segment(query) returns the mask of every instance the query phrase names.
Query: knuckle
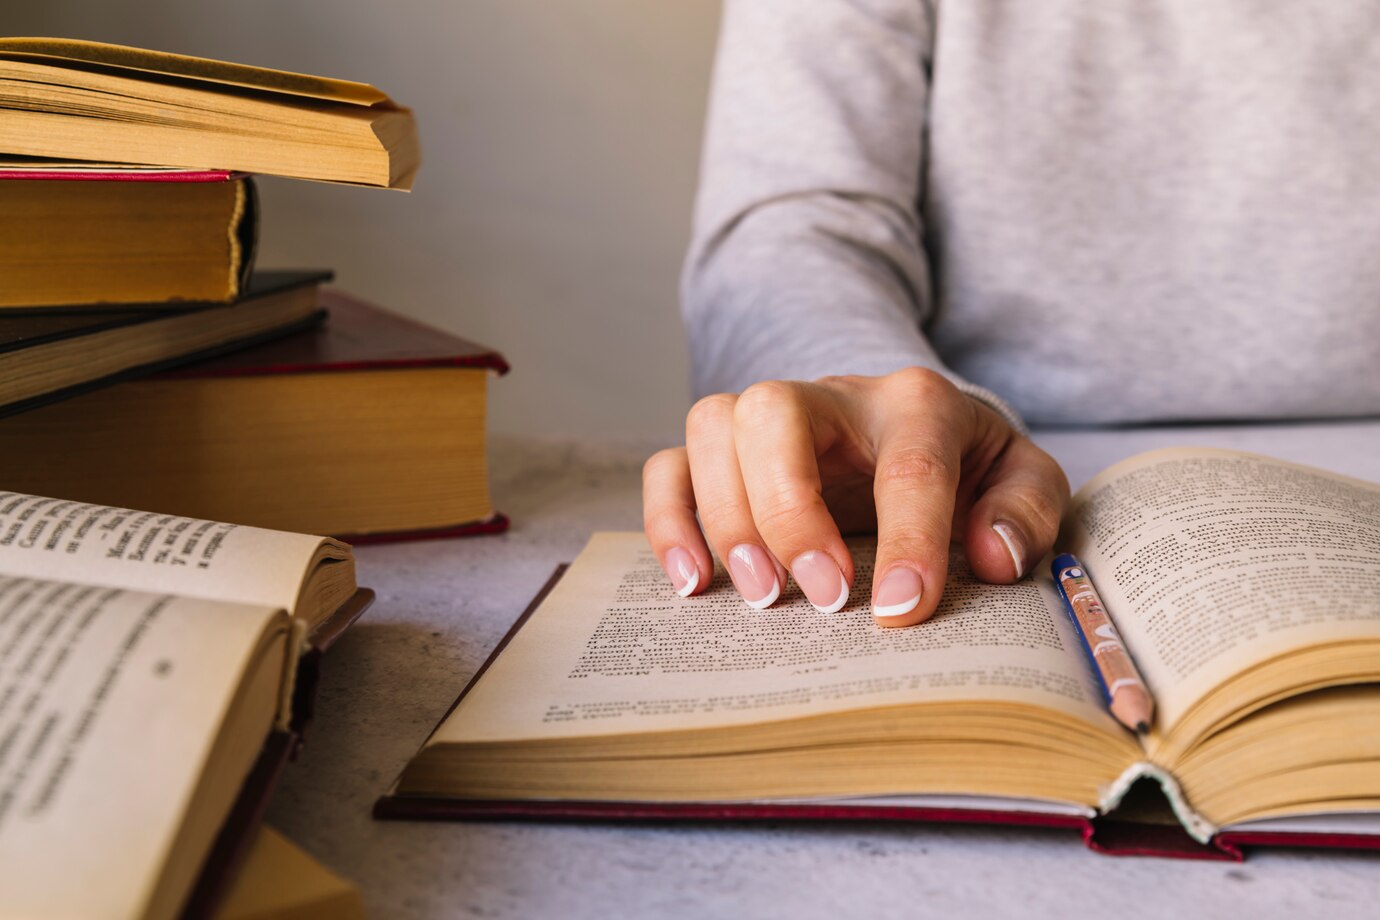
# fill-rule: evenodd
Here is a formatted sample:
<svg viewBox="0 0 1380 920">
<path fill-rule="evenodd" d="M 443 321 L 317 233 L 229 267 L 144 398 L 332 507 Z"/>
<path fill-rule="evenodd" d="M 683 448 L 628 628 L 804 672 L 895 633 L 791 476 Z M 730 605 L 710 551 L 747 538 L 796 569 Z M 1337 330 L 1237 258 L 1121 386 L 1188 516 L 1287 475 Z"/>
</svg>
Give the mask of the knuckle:
<svg viewBox="0 0 1380 920">
<path fill-rule="evenodd" d="M 1050 531 L 1056 530 L 1064 512 L 1064 501 L 1040 490 L 1022 489 L 1011 496 L 1012 500 L 1031 523 Z"/>
<path fill-rule="evenodd" d="M 685 448 L 676 447 L 663 449 L 651 455 L 644 463 L 642 471 L 642 476 L 644 483 L 660 478 L 664 474 L 673 471 L 676 467 L 685 464 Z"/>
<path fill-rule="evenodd" d="M 719 502 L 707 505 L 701 505 L 698 510 L 699 518 L 705 532 L 716 542 L 731 542 L 731 538 L 746 531 L 744 510 L 730 503 Z"/>
<path fill-rule="evenodd" d="M 959 392 L 952 383 L 936 371 L 922 367 L 908 367 L 892 373 L 887 378 L 888 387 L 900 397 L 929 405 L 944 399 L 951 399 Z"/>
<path fill-rule="evenodd" d="M 912 524 L 903 524 L 889 527 L 885 537 L 887 554 L 892 558 L 903 558 L 918 561 L 933 561 L 947 558 L 947 534 L 942 539 L 920 525 Z"/>
<path fill-rule="evenodd" d="M 876 382 L 877 378 L 858 375 L 830 375 L 816 379 L 814 383 L 822 387 L 838 390 L 855 390 Z"/>
<path fill-rule="evenodd" d="M 956 472 L 951 461 L 931 448 L 917 447 L 899 451 L 887 458 L 877 469 L 874 476 L 877 486 L 887 488 L 922 482 L 957 480 Z"/>
<path fill-rule="evenodd" d="M 687 416 L 687 435 L 692 438 L 702 435 L 723 425 L 732 418 L 736 398 L 732 394 L 720 393 L 703 397 L 694 403 Z"/>
<path fill-rule="evenodd" d="M 796 397 L 795 384 L 783 381 L 765 381 L 753 384 L 744 390 L 737 399 L 734 409 L 735 421 L 752 423 L 769 417 L 794 401 Z"/>
<path fill-rule="evenodd" d="M 779 494 L 765 504 L 754 515 L 759 531 L 770 539 L 789 539 L 805 532 L 811 523 L 814 505 L 809 499 L 793 491 Z"/>
</svg>

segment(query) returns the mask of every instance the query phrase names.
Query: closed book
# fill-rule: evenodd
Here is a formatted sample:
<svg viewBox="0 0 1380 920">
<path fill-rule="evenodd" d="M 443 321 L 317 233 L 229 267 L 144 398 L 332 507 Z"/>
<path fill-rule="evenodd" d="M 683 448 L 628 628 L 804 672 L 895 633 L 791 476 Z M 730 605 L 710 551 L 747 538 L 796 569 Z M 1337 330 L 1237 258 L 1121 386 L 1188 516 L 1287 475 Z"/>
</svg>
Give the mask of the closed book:
<svg viewBox="0 0 1380 920">
<path fill-rule="evenodd" d="M 0 151 L 21 156 L 198 169 L 221 169 L 388 188 L 409 189 L 420 160 L 415 122 L 410 111 L 366 84 L 90 41 L 52 38 L 0 37 Z"/>
<path fill-rule="evenodd" d="M 0 480 L 13 487 L 114 505 L 157 507 L 184 514 L 272 528 L 332 534 L 352 542 L 497 532 L 508 524 L 490 503 L 485 447 L 487 378 L 508 368 L 497 352 L 337 292 L 325 291 L 319 303 L 328 311 L 328 321 L 307 331 L 1 420 L 0 439 L 16 448 L 0 455 Z"/>
<path fill-rule="evenodd" d="M 72 169 L 11 164 L 0 166 L 0 308 L 35 308 L 81 304 L 92 306 L 137 304 L 150 305 L 232 301 L 242 294 L 252 267 L 257 237 L 257 207 L 253 179 L 239 174 L 209 171 Z"/>
<path fill-rule="evenodd" d="M 207 357 L 313 326 L 322 316 L 317 303 L 317 286 L 331 275 L 327 271 L 257 273 L 233 304 L 192 304 L 170 310 L 159 305 L 94 310 L 82 305 L 36 313 L 0 310 L 0 417 L 19 412 L 193 360 Z"/>
</svg>

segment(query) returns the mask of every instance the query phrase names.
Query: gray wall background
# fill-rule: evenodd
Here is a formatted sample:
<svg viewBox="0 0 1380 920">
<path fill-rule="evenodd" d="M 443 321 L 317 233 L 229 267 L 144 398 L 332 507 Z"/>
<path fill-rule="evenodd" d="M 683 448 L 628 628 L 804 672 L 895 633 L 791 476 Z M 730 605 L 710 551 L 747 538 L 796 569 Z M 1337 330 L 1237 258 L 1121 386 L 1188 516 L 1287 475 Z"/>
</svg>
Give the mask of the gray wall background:
<svg viewBox="0 0 1380 920">
<path fill-rule="evenodd" d="M 261 264 L 268 266 L 331 266 L 341 286 L 369 299 L 504 351 L 515 369 L 491 387 L 491 430 L 538 435 L 662 436 L 679 432 L 688 400 L 686 348 L 676 306 L 676 281 L 688 231 L 718 7 L 713 0 L 239 0 L 46 0 L 35 4 L 6 3 L 0 19 L 6 34 L 88 38 L 371 82 L 417 112 L 425 161 L 414 192 L 407 194 L 266 179 L 261 184 L 264 207 Z"/>
</svg>

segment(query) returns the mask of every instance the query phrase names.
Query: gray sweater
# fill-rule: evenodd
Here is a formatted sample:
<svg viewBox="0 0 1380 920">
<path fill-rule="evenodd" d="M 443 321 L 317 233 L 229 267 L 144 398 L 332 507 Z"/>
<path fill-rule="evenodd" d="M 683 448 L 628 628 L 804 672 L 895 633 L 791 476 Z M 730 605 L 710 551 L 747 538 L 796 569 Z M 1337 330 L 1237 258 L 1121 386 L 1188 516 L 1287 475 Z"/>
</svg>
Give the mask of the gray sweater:
<svg viewBox="0 0 1380 920">
<path fill-rule="evenodd" d="M 698 392 L 736 391 L 757 380 L 882 373 L 921 364 L 996 393 L 1033 424 L 1380 414 L 1380 3 L 1358 0 L 726 0 L 692 243 L 681 291 Z"/>
</svg>

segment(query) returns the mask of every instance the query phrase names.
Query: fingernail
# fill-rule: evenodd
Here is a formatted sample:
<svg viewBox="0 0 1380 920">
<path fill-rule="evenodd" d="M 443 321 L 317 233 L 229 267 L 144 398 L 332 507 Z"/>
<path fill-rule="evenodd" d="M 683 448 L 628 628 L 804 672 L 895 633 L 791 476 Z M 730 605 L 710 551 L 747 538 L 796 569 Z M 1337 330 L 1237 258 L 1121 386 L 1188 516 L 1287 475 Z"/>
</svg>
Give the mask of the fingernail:
<svg viewBox="0 0 1380 920">
<path fill-rule="evenodd" d="M 1002 521 L 992 523 L 992 528 L 1002 540 L 1012 559 L 1016 578 L 1020 579 L 1024 573 L 1024 562 L 1025 548 L 1024 541 L 1019 531 L 1012 524 Z"/>
<path fill-rule="evenodd" d="M 919 603 L 922 592 L 922 584 L 919 574 L 913 569 L 903 566 L 897 566 L 886 575 L 876 590 L 873 603 L 873 616 L 879 618 L 899 617 L 911 613 Z"/>
<path fill-rule="evenodd" d="M 728 568 L 733 581 L 740 594 L 748 605 L 756 609 L 764 609 L 776 601 L 781 591 L 780 583 L 774 564 L 764 549 L 756 545 L 744 543 L 733 548 L 729 553 Z"/>
<path fill-rule="evenodd" d="M 810 602 L 822 613 L 836 613 L 845 606 L 849 597 L 849 588 L 840 568 L 828 554 L 816 551 L 808 551 L 797 556 L 791 567 L 791 573 Z"/>
<path fill-rule="evenodd" d="M 698 568 L 692 555 L 685 549 L 681 547 L 674 547 L 666 553 L 664 565 L 666 573 L 672 582 L 677 593 L 682 597 L 688 597 L 698 586 L 700 578 Z"/>
</svg>

